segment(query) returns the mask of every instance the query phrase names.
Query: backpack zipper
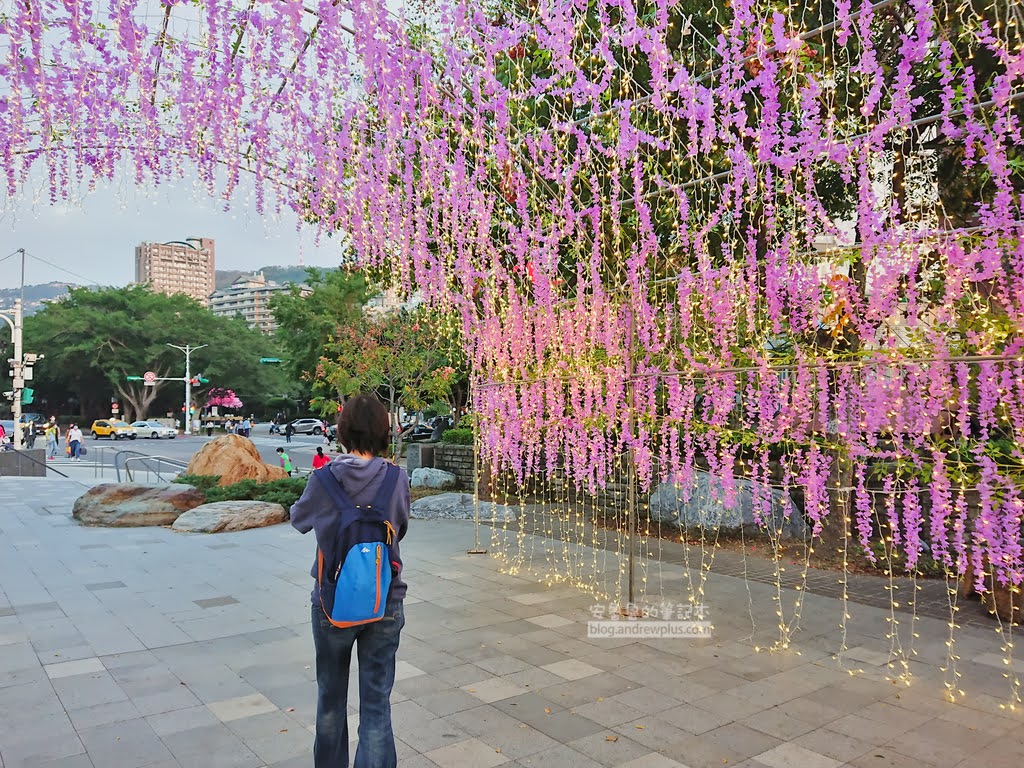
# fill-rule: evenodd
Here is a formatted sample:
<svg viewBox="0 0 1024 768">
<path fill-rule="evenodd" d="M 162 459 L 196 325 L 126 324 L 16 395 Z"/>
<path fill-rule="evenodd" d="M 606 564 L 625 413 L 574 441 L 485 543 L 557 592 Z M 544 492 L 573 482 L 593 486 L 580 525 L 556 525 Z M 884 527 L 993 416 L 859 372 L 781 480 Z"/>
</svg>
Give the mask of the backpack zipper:
<svg viewBox="0 0 1024 768">
<path fill-rule="evenodd" d="M 374 615 L 379 610 L 381 594 L 381 563 L 382 547 L 379 543 L 376 548 L 376 596 L 374 608 Z"/>
</svg>

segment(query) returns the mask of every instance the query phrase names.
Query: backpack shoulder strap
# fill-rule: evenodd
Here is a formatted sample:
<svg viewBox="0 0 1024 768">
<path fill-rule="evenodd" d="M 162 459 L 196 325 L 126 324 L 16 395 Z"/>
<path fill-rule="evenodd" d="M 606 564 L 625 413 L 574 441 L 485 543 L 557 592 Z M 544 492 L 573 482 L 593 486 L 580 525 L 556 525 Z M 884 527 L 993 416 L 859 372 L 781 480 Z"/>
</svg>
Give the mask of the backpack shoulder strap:
<svg viewBox="0 0 1024 768">
<path fill-rule="evenodd" d="M 338 507 L 343 509 L 354 507 L 347 493 L 339 480 L 327 465 L 311 473 L 319 482 Z"/>
<path fill-rule="evenodd" d="M 372 504 L 374 511 L 378 513 L 382 518 L 386 517 L 389 506 L 389 502 L 395 490 L 399 474 L 398 467 L 392 463 L 387 463 L 385 475 Z"/>
</svg>

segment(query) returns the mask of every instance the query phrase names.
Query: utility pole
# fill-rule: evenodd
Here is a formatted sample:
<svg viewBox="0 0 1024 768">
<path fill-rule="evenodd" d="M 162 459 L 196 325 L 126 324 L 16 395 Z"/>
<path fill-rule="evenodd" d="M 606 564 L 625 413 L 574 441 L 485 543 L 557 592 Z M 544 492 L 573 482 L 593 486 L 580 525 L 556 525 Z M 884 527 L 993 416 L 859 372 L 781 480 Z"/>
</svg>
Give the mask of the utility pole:
<svg viewBox="0 0 1024 768">
<path fill-rule="evenodd" d="M 11 327 L 14 356 L 7 361 L 11 366 L 11 374 L 13 379 L 12 406 L 14 429 L 11 437 L 12 443 L 16 449 L 21 449 L 23 445 L 23 435 L 20 423 L 22 412 L 22 392 L 25 380 L 24 376 L 25 370 L 22 343 L 23 307 L 21 299 L 16 299 L 13 313 L 10 317 L 7 313 L 0 313 L 0 317 Z"/>
<path fill-rule="evenodd" d="M 191 353 L 208 346 L 206 344 L 193 347 L 189 345 L 181 346 L 168 343 L 167 346 L 177 349 L 185 354 L 186 360 L 186 366 L 184 380 L 184 426 L 183 435 L 191 435 L 191 415 L 190 411 L 191 403 L 191 380 L 190 359 Z"/>
</svg>

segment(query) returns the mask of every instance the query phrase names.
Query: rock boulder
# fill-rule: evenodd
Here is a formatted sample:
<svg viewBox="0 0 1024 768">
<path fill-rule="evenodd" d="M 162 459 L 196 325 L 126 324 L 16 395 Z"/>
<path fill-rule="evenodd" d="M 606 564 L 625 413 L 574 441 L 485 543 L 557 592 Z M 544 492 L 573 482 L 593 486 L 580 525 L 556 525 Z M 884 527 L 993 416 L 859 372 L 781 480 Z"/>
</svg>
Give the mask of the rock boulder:
<svg viewBox="0 0 1024 768">
<path fill-rule="evenodd" d="M 411 486 L 415 488 L 425 488 L 443 490 L 456 488 L 458 481 L 456 475 L 446 471 L 429 467 L 421 467 L 413 470 L 411 477 Z"/>
<path fill-rule="evenodd" d="M 682 528 L 716 528 L 737 530 L 741 527 L 759 528 L 777 533 L 786 538 L 803 538 L 807 529 L 803 518 L 786 493 L 778 489 L 742 478 L 734 480 L 734 493 L 730 499 L 720 477 L 697 470 L 688 497 L 683 488 L 672 483 L 662 483 L 649 498 L 649 512 L 651 520 L 678 525 Z"/>
<path fill-rule="evenodd" d="M 281 504 L 256 501 L 236 500 L 210 503 L 198 506 L 182 514 L 173 524 L 174 529 L 181 532 L 214 533 L 236 531 L 278 524 L 288 519 L 288 514 Z"/>
<path fill-rule="evenodd" d="M 229 434 L 218 437 L 204 445 L 192 458 L 186 470 L 188 474 L 220 477 L 219 486 L 226 486 L 245 480 L 264 482 L 285 478 L 288 474 L 280 466 L 264 463 L 254 444 L 248 439 L 239 435 Z"/>
<path fill-rule="evenodd" d="M 204 503 L 206 494 L 193 486 L 175 483 L 156 485 L 126 483 L 97 485 L 77 499 L 73 506 L 73 517 L 86 525 L 110 527 L 130 527 L 171 525 L 183 513 Z"/>
<path fill-rule="evenodd" d="M 411 504 L 411 517 L 417 519 L 474 519 L 474 498 L 471 494 L 453 493 L 445 493 L 419 498 Z M 487 501 L 480 501 L 480 520 L 515 521 L 516 515 L 514 508 Z"/>
</svg>

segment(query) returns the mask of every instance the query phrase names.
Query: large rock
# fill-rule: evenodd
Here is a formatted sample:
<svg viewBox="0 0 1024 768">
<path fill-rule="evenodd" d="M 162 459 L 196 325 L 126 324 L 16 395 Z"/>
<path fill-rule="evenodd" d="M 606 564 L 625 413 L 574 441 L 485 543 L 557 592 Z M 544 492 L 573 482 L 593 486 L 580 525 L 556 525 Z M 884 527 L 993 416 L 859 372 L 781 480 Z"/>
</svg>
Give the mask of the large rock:
<svg viewBox="0 0 1024 768">
<path fill-rule="evenodd" d="M 186 471 L 190 475 L 220 476 L 219 486 L 226 486 L 245 480 L 263 482 L 285 478 L 288 474 L 279 466 L 265 463 L 251 440 L 235 434 L 227 434 L 219 437 L 207 443 L 193 456 Z"/>
<path fill-rule="evenodd" d="M 240 500 L 209 503 L 198 506 L 182 514 L 172 525 L 175 530 L 184 532 L 213 533 L 236 531 L 278 524 L 288 519 L 288 515 L 284 507 L 280 504 L 257 501 Z"/>
<path fill-rule="evenodd" d="M 119 527 L 160 526 L 173 524 L 180 515 L 204 503 L 206 494 L 193 486 L 175 483 L 156 485 L 126 483 L 116 484 L 112 483 L 95 486 L 80 497 L 74 502 L 72 516 L 84 524 L 92 526 Z"/>
<path fill-rule="evenodd" d="M 411 504 L 411 517 L 418 519 L 475 519 L 474 497 L 470 494 L 456 493 L 443 493 L 418 499 Z M 514 521 L 517 517 L 513 508 L 487 501 L 480 501 L 480 520 Z"/>
<path fill-rule="evenodd" d="M 778 489 L 742 478 L 734 480 L 734 496 L 728 499 L 721 478 L 702 471 L 697 471 L 687 499 L 683 487 L 669 483 L 662 483 L 649 498 L 649 515 L 653 521 L 677 525 L 682 528 L 716 528 L 737 530 L 741 527 L 761 528 L 789 538 L 804 538 L 806 528 L 803 518 L 786 493 Z"/>
<path fill-rule="evenodd" d="M 446 471 L 430 467 L 421 467 L 413 470 L 411 477 L 411 486 L 415 488 L 424 488 L 442 490 L 456 488 L 458 480 L 456 475 Z"/>
</svg>

